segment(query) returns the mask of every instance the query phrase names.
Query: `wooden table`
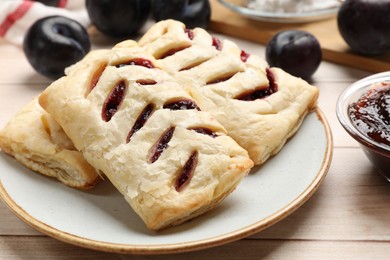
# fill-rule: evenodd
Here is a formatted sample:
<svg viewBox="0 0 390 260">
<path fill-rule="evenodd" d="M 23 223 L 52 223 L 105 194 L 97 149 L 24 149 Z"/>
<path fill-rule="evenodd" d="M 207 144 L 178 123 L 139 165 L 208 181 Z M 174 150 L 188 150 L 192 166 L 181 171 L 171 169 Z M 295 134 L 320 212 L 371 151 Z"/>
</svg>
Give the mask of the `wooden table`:
<svg viewBox="0 0 390 260">
<path fill-rule="evenodd" d="M 360 71 L 326 62 L 323 62 L 313 78 L 313 83 L 320 89 L 319 106 L 324 112 L 330 124 L 334 139 L 334 151 L 332 164 L 326 178 L 316 193 L 299 209 L 282 221 L 263 231 L 245 239 L 211 249 L 174 255 L 175 259 L 379 259 L 389 259 L 390 251 L 390 184 L 381 177 L 368 161 L 356 142 L 346 134 L 339 124 L 335 114 L 335 104 L 340 93 L 351 83 L 370 74 L 369 72 Z M 131 256 L 94 251 L 67 244 L 42 234 L 36 231 L 20 220 L 8 209 L 4 203 L 0 201 L 0 259 L 172 259 L 173 255 L 149 256 Z M 20 48 L 0 40 L 0 127 L 2 128 L 15 112 L 34 96 L 43 90 L 50 81 L 36 74 L 27 62 Z M 264 46 L 240 40 L 234 39 L 245 51 L 264 57 Z M 105 40 L 95 40 L 97 45 L 109 45 L 113 43 Z"/>
</svg>

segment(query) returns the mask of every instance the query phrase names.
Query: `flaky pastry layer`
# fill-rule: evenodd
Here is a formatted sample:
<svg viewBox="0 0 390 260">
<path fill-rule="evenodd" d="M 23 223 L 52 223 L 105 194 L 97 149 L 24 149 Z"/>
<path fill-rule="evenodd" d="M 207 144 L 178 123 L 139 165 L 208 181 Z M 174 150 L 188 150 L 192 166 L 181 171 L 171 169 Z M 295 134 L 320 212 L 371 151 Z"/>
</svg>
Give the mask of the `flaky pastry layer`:
<svg viewBox="0 0 390 260">
<path fill-rule="evenodd" d="M 83 189 L 88 189 L 94 186 L 100 179 L 96 170 L 86 161 L 81 153 L 75 149 L 71 141 L 51 116 L 40 107 L 36 97 L 16 114 L 0 132 L 0 146 L 1 150 L 10 155 L 23 164 L 34 171 L 57 179 L 66 185 L 74 188 Z"/>
</svg>

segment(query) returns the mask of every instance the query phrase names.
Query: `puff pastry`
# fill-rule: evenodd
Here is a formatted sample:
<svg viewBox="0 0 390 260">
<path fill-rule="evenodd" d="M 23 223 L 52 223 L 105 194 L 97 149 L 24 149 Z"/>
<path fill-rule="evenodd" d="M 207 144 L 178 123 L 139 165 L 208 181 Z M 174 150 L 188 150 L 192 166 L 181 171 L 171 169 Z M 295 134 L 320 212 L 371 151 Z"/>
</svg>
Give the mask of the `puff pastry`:
<svg viewBox="0 0 390 260">
<path fill-rule="evenodd" d="M 246 151 L 227 135 L 225 129 L 207 112 L 201 110 L 189 94 L 167 73 L 160 69 L 160 63 L 140 48 L 135 41 L 126 41 L 126 49 L 119 45 L 110 50 L 101 50 L 93 51 L 77 64 L 67 69 L 66 76 L 56 81 L 43 92 L 39 100 L 43 108 L 53 116 L 62 127 L 77 148 L 95 168 L 101 170 L 121 193 L 150 229 L 155 230 L 178 224 L 211 209 L 232 192 L 253 165 Z"/>
<path fill-rule="evenodd" d="M 75 149 L 72 143 L 53 118 L 40 107 L 36 97 L 19 111 L 8 123 L 0 133 L 0 146 L 1 150 L 10 155 L 23 164 L 32 170 L 47 176 L 54 177 L 66 185 L 74 188 L 83 189 L 87 189 L 93 187 L 100 179 L 97 172 L 84 158 L 80 152 Z"/>
<path fill-rule="evenodd" d="M 309 85 L 306 81 L 295 77 L 277 68 L 269 68 L 266 62 L 258 56 L 249 54 L 242 50 L 234 43 L 228 40 L 221 41 L 200 28 L 189 30 L 180 22 L 172 20 L 166 20 L 155 24 L 140 40 L 139 44 L 159 61 L 163 69 L 175 77 L 178 81 L 195 99 L 201 109 L 210 112 L 225 128 L 230 136 L 247 151 L 255 164 L 262 164 L 271 156 L 277 153 L 284 145 L 287 140 L 296 132 L 307 113 L 315 108 L 319 92 L 316 87 Z M 121 46 L 126 47 L 126 42 L 122 42 Z"/>
</svg>

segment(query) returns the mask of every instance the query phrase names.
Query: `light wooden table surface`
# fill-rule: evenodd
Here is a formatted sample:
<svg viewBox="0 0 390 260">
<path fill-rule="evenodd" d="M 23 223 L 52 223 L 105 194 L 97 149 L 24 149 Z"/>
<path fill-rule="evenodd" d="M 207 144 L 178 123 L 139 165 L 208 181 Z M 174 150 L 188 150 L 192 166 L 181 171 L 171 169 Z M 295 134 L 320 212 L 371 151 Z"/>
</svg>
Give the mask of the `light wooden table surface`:
<svg viewBox="0 0 390 260">
<path fill-rule="evenodd" d="M 334 139 L 334 147 L 333 160 L 327 176 L 317 192 L 300 208 L 282 221 L 263 231 L 248 238 L 221 246 L 199 251 L 174 255 L 146 256 L 136 256 L 99 252 L 70 245 L 39 233 L 20 220 L 0 200 L 0 259 L 173 259 L 254 259 L 390 259 L 390 184 L 385 181 L 370 164 L 356 142 L 346 134 L 339 124 L 335 114 L 336 100 L 343 89 L 353 82 L 370 74 L 370 73 L 323 62 L 313 78 L 313 83 L 320 89 L 319 106 L 325 114 L 330 124 Z M 47 86 L 49 81 L 35 73 L 27 62 L 22 51 L 19 47 L 0 41 L 0 127 L 2 128 L 15 112 Z M 233 39 L 246 51 L 264 57 L 264 46 L 236 39 Z M 96 48 L 113 43 L 100 39 L 95 39 Z"/>
</svg>

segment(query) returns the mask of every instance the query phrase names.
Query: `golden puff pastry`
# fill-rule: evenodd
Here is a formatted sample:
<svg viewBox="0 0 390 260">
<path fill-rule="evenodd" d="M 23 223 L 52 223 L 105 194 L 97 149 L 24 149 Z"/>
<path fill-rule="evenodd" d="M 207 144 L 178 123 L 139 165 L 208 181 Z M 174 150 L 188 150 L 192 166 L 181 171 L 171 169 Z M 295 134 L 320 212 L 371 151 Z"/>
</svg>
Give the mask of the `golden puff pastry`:
<svg viewBox="0 0 390 260">
<path fill-rule="evenodd" d="M 58 121 L 75 145 L 92 165 L 103 172 L 125 198 L 149 229 L 156 230 L 175 225 L 199 215 L 214 207 L 232 192 L 253 165 L 246 151 L 227 135 L 224 128 L 207 112 L 201 111 L 192 97 L 179 86 L 175 79 L 159 68 L 159 64 L 151 55 L 146 53 L 133 41 L 127 41 L 125 48 L 119 45 L 110 50 L 93 51 L 81 61 L 66 71 L 67 76 L 58 80 L 46 89 L 40 97 L 40 104 Z"/>
<path fill-rule="evenodd" d="M 172 20 L 158 22 L 140 39 L 139 43 L 144 49 L 158 60 L 164 70 L 173 75 L 182 87 L 194 97 L 201 109 L 210 112 L 225 128 L 230 136 L 247 151 L 255 164 L 262 164 L 270 157 L 278 152 L 289 138 L 296 132 L 307 113 L 315 108 L 319 92 L 317 88 L 310 85 L 302 79 L 294 77 L 278 68 L 269 68 L 266 62 L 258 56 L 249 54 L 242 50 L 234 43 L 228 40 L 221 41 L 200 28 L 190 30 L 186 29 L 183 23 Z M 122 42 L 121 46 L 125 47 L 127 42 Z"/>
<path fill-rule="evenodd" d="M 0 133 L 0 148 L 6 153 L 12 156 L 17 160 L 32 170 L 47 176 L 54 177 L 66 185 L 74 188 L 83 189 L 88 189 L 94 186 L 100 179 L 97 172 L 84 158 L 81 153 L 74 148 L 72 143 L 60 127 L 49 114 L 44 111 L 38 103 L 38 99 L 34 98 L 14 116 Z"/>
</svg>

